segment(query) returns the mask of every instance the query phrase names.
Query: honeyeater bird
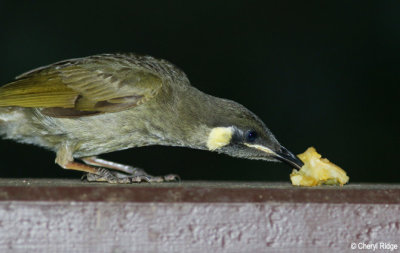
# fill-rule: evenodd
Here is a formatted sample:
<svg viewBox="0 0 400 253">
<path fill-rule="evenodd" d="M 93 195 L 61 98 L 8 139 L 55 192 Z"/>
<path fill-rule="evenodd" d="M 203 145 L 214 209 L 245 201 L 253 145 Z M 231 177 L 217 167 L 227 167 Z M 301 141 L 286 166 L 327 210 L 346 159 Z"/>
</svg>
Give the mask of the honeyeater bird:
<svg viewBox="0 0 400 253">
<path fill-rule="evenodd" d="M 15 81 L 0 87 L 0 135 L 6 139 L 12 139 L 18 142 L 37 145 L 56 152 L 55 162 L 63 168 L 86 172 L 87 181 L 105 181 L 110 183 L 155 182 L 176 180 L 176 175 L 158 176 L 151 176 L 141 169 L 104 160 L 96 157 L 104 153 L 136 147 L 155 145 L 178 146 L 219 152 L 235 157 L 273 161 L 283 161 L 296 168 L 302 167 L 303 163 L 295 156 L 280 144 L 263 122 L 253 113 L 238 103 L 206 94 L 193 87 L 184 73 L 168 61 L 135 54 L 101 54 L 93 56 L 66 60 L 32 70 L 17 77 Z"/>
</svg>

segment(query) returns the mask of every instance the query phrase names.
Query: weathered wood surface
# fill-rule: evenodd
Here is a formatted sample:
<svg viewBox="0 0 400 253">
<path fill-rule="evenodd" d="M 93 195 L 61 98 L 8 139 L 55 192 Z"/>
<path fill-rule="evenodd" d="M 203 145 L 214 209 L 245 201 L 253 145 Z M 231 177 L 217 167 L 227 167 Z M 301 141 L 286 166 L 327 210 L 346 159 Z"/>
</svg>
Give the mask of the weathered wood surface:
<svg viewBox="0 0 400 253">
<path fill-rule="evenodd" d="M 251 183 L 195 182 L 171 183 L 166 184 L 112 185 L 93 183 L 84 183 L 77 180 L 23 180 L 1 179 L 0 184 L 0 252 L 356 252 L 350 248 L 354 242 L 357 248 L 373 247 L 376 243 L 377 250 L 381 250 L 385 247 L 398 248 L 391 252 L 399 252 L 400 242 L 400 185 L 352 184 L 342 187 L 327 187 L 305 188 L 292 187 L 289 183 Z"/>
</svg>

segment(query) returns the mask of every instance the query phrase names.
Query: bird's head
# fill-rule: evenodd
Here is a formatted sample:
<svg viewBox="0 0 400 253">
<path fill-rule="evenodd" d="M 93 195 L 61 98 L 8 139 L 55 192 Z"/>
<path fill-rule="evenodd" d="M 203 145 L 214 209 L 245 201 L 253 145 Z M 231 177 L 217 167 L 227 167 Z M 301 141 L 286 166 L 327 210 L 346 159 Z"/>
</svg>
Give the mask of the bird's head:
<svg viewBox="0 0 400 253">
<path fill-rule="evenodd" d="M 291 166 L 300 169 L 304 164 L 294 155 L 279 143 L 272 133 L 258 117 L 250 111 L 241 105 L 229 100 L 224 100 L 222 104 L 224 108 L 218 107 L 222 110 L 216 110 L 214 114 L 214 120 L 213 125 L 208 133 L 207 143 L 207 147 L 210 151 L 214 151 L 236 157 L 272 161 L 282 161 L 287 163 Z"/>
</svg>

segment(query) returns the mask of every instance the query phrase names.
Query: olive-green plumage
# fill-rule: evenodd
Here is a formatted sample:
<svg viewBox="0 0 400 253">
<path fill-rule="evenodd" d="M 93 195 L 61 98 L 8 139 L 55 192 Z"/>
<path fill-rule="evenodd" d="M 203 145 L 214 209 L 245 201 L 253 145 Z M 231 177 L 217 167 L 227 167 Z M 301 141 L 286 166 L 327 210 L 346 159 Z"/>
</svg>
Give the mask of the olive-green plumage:
<svg viewBox="0 0 400 253">
<path fill-rule="evenodd" d="M 19 142 L 35 144 L 57 152 L 56 162 L 64 168 L 90 172 L 88 179 L 113 182 L 152 181 L 162 181 L 130 166 L 128 170 L 103 163 L 93 162 L 93 156 L 113 151 L 149 145 L 159 145 L 182 146 L 215 151 L 238 157 L 269 160 L 284 160 L 298 167 L 302 163 L 294 156 L 282 147 L 260 119 L 244 107 L 236 102 L 207 95 L 192 86 L 184 73 L 169 62 L 148 56 L 140 56 L 133 54 L 104 54 L 94 56 L 63 61 L 30 71 L 17 77 L 15 81 L 0 87 L 0 135 Z M 73 158 L 79 158 L 89 165 L 78 165 Z M 92 166 L 110 167 L 111 171 Z"/>
</svg>

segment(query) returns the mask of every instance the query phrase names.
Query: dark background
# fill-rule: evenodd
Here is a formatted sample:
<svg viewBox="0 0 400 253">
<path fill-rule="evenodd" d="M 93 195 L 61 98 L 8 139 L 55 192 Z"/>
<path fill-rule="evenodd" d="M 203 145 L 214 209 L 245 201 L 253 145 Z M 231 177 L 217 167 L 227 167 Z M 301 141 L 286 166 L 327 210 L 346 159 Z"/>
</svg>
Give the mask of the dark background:
<svg viewBox="0 0 400 253">
<path fill-rule="evenodd" d="M 294 153 L 300 153 L 310 146 L 315 146 L 319 152 L 345 169 L 353 182 L 400 182 L 398 108 L 399 95 L 400 39 L 400 1 L 294 1 L 197 1 L 174 2 L 170 1 L 78 1 L 63 1 L 61 5 L 55 1 L 0 1 L 0 84 L 5 84 L 22 72 L 64 59 L 109 52 L 135 52 L 167 59 L 185 71 L 194 86 L 207 93 L 231 99 L 243 104 L 262 118 L 281 143 Z M 282 164 L 238 159 L 210 152 L 178 148 L 153 146 L 111 153 L 102 157 L 143 167 L 153 174 L 178 173 L 183 179 L 202 180 L 228 180 L 287 181 L 291 168 Z M 81 173 L 63 170 L 54 164 L 54 154 L 43 149 L 0 139 L 0 177 L 80 177 Z"/>
</svg>

